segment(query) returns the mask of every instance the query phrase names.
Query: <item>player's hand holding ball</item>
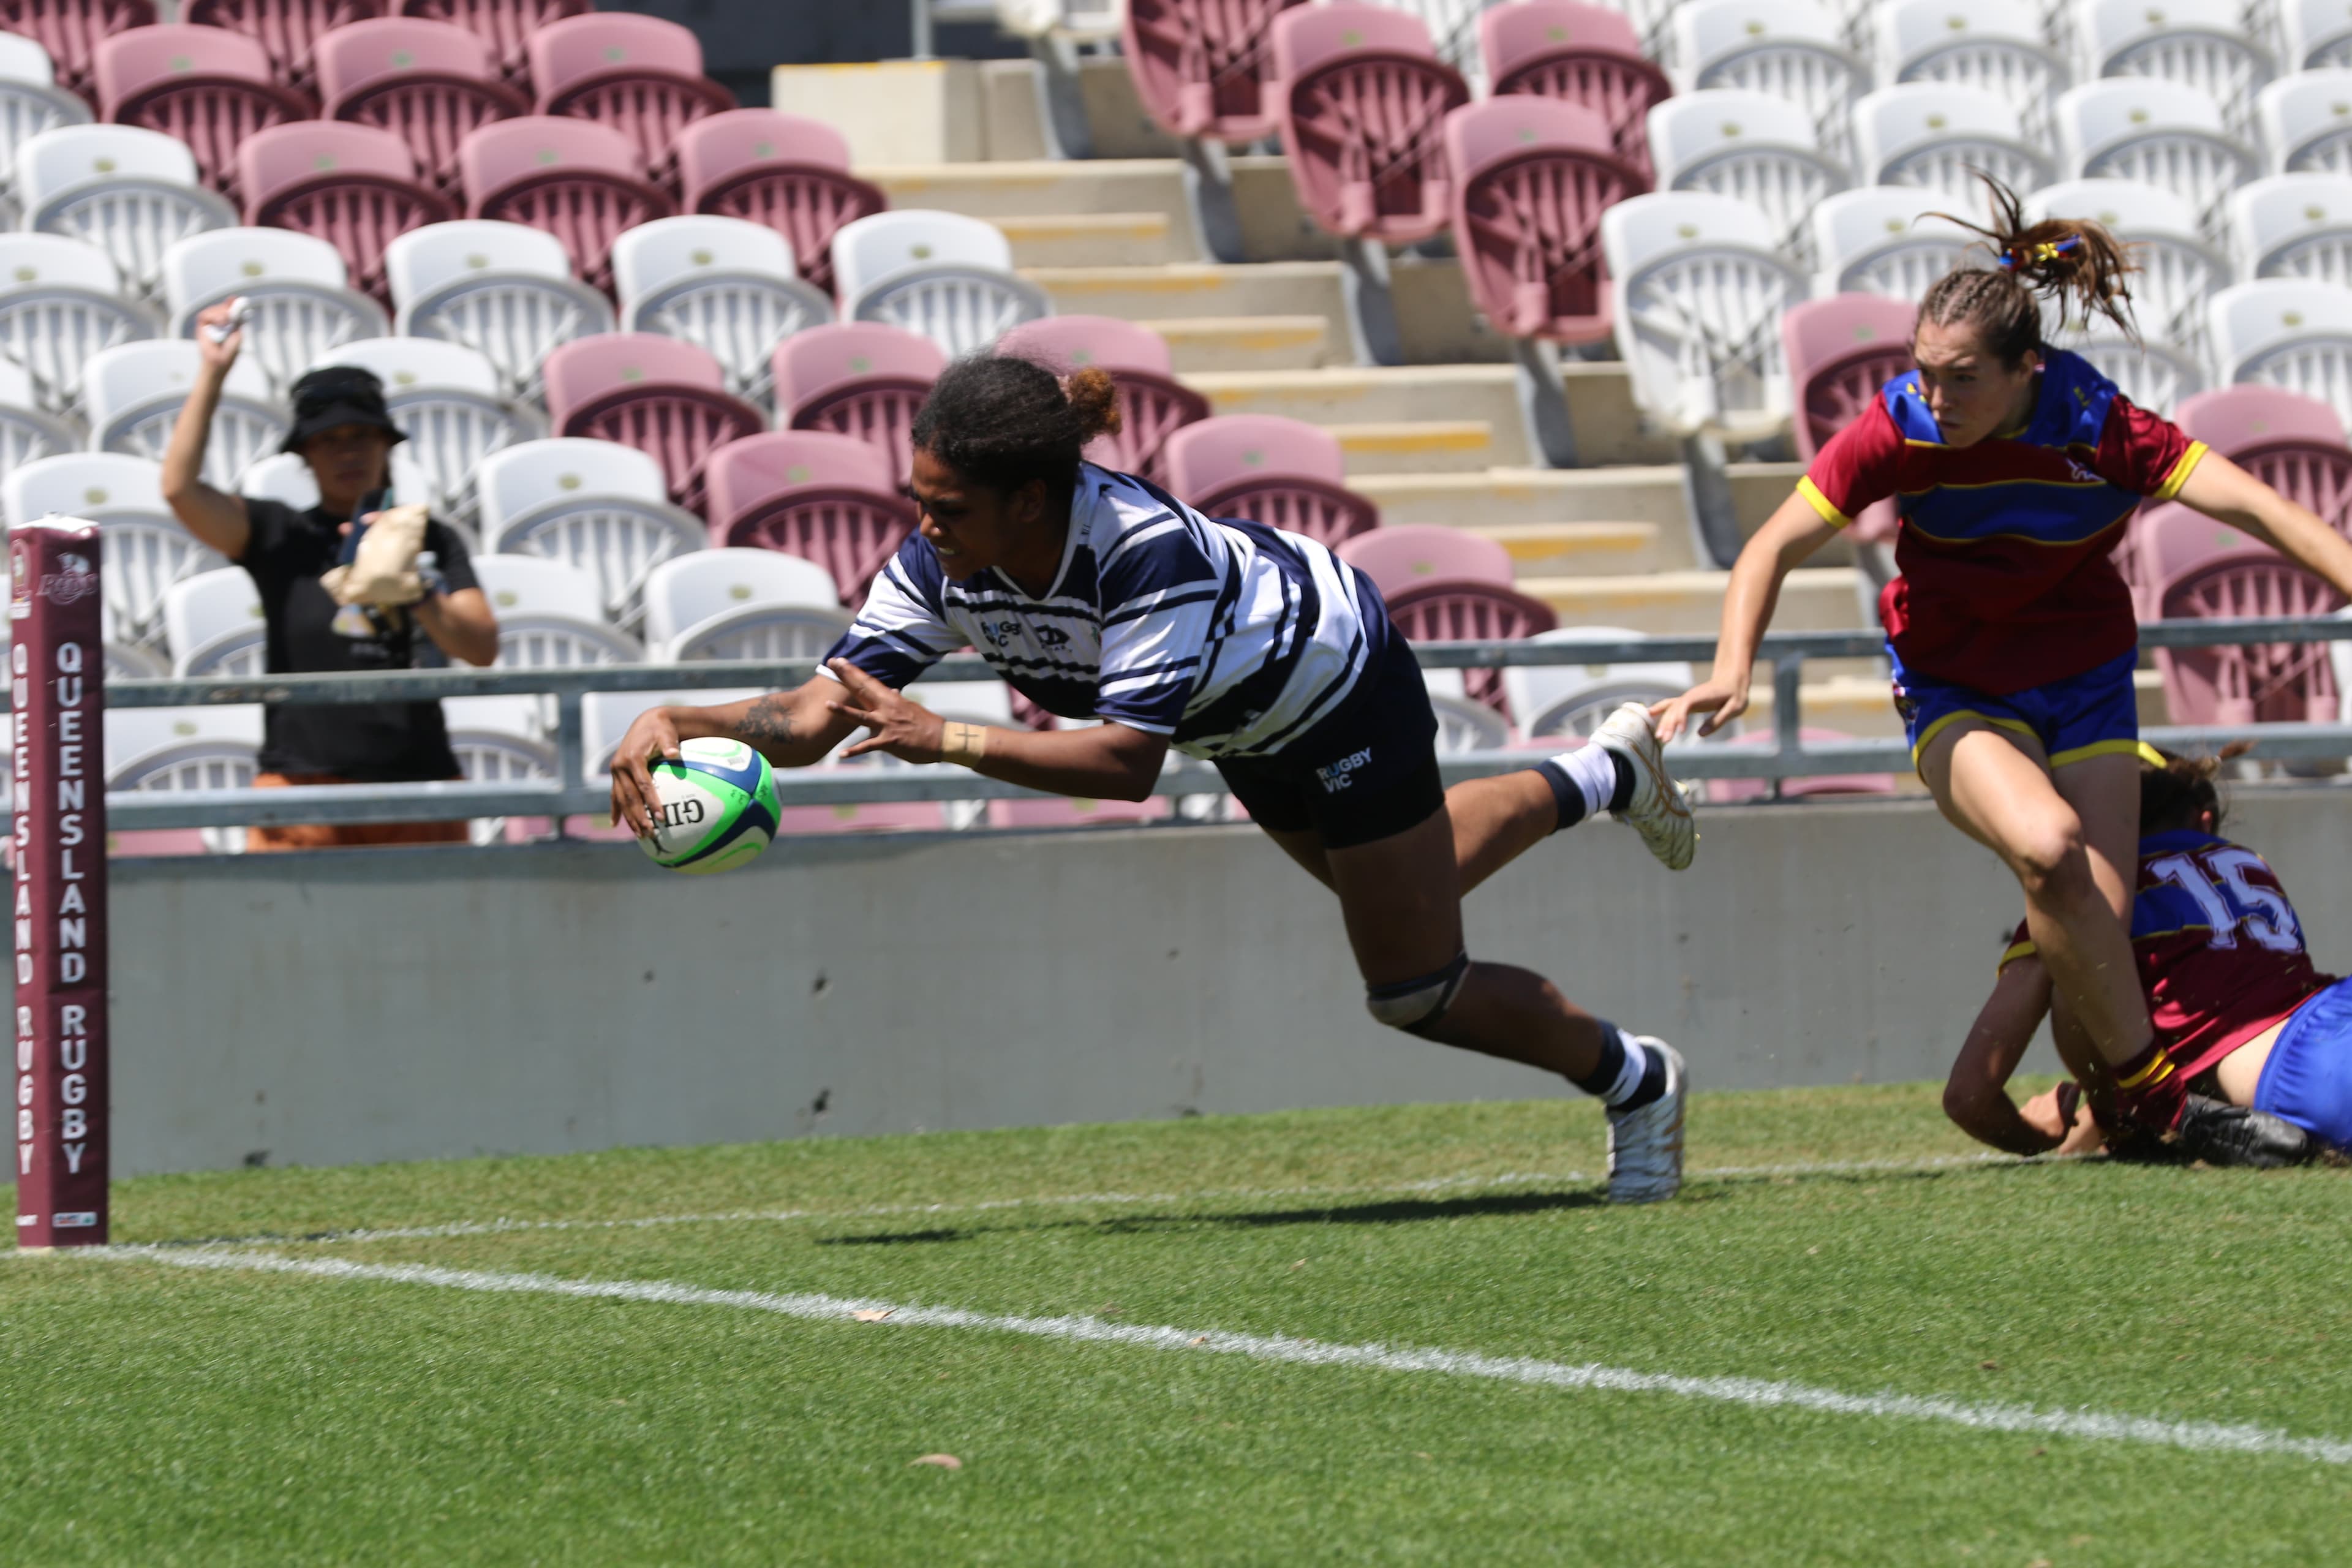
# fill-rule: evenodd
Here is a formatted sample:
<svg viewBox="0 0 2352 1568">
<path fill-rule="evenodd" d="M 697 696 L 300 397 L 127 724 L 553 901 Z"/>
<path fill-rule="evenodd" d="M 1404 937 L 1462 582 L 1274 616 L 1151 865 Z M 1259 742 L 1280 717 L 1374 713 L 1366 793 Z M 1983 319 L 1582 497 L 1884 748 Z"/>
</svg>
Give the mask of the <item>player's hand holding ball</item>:
<svg viewBox="0 0 2352 1568">
<path fill-rule="evenodd" d="M 771 764 L 761 753 L 738 741 L 712 738 L 682 741 L 663 709 L 642 712 L 616 748 L 611 777 L 614 822 L 629 826 L 647 857 L 665 868 L 699 875 L 737 868 L 758 855 L 772 840 L 780 822 L 780 802 Z"/>
</svg>

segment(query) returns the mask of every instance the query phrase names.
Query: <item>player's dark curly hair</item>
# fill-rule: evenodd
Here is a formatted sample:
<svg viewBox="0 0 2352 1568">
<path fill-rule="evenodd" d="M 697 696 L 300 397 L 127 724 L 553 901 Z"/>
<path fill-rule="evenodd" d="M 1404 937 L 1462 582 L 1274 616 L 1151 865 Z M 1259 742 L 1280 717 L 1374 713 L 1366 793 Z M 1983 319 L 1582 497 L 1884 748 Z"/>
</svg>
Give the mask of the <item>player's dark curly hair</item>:
<svg viewBox="0 0 2352 1568">
<path fill-rule="evenodd" d="M 968 480 L 1007 493 L 1041 479 L 1055 498 L 1066 498 L 1075 487 L 1082 449 L 1097 437 L 1120 428 L 1116 387 L 1110 374 L 1096 366 L 1078 370 L 1064 379 L 1035 361 L 991 353 L 960 360 L 941 375 L 913 421 L 911 443 Z"/>
<path fill-rule="evenodd" d="M 1979 172 L 1990 195 L 1990 223 L 1982 225 L 1948 213 L 1934 213 L 1982 236 L 1994 252 L 1995 267 L 1957 269 L 1933 283 L 1922 300 L 1917 321 L 1926 325 L 1976 325 L 2003 365 L 2014 369 L 2028 352 L 2043 352 L 2042 300 L 2057 298 L 2069 317 L 2080 322 L 2102 314 L 2136 340 L 2126 275 L 2138 269 L 2125 246 L 2102 225 L 2090 219 L 2053 217 L 2028 224 L 2017 195 L 1999 181 Z"/>
<path fill-rule="evenodd" d="M 2251 742 L 2235 742 L 2226 744 L 2218 755 L 2189 757 L 2165 752 L 2163 767 L 2146 766 L 2141 773 L 2141 832 L 2145 834 L 2198 827 L 2204 814 L 2212 814 L 2211 831 L 2219 832 L 2229 808 L 2217 783 L 2223 763 L 2251 750 Z"/>
</svg>

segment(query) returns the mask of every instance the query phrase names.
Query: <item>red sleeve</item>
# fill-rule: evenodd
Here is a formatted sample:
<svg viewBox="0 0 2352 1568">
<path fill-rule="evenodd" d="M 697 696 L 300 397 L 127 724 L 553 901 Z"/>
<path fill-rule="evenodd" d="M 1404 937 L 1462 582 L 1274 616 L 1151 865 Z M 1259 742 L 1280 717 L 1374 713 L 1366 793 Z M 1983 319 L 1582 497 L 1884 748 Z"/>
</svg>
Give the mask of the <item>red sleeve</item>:
<svg viewBox="0 0 2352 1568">
<path fill-rule="evenodd" d="M 1825 521 L 1841 528 L 1849 524 L 1867 507 L 1895 493 L 1897 465 L 1905 448 L 1905 440 L 1881 399 L 1874 398 L 1867 410 L 1819 450 L 1797 489 Z"/>
<path fill-rule="evenodd" d="M 2093 468 L 2101 478 L 2123 489 L 2160 500 L 2172 500 L 2207 450 L 2204 443 L 2190 440 L 2170 421 L 2137 406 L 2118 393 L 2112 400 Z"/>
</svg>

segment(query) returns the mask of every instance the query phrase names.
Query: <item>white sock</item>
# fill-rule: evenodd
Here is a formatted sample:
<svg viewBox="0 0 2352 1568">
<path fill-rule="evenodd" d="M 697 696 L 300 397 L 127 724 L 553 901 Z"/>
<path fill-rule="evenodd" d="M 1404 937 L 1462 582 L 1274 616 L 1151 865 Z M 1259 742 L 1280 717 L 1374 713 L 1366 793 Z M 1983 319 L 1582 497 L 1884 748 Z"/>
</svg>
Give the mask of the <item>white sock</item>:
<svg viewBox="0 0 2352 1568">
<path fill-rule="evenodd" d="M 1612 1107 L 1620 1105 L 1639 1089 L 1648 1069 L 1649 1059 L 1646 1048 L 1630 1033 L 1620 1028 L 1617 1032 L 1625 1056 L 1625 1062 L 1614 1083 L 1601 1096 L 1605 1105 Z"/>
<path fill-rule="evenodd" d="M 1579 788 L 1585 801 L 1587 819 L 1605 814 L 1618 784 L 1615 765 L 1611 753 L 1600 744 L 1590 744 L 1558 754 L 1549 760 Z"/>
</svg>

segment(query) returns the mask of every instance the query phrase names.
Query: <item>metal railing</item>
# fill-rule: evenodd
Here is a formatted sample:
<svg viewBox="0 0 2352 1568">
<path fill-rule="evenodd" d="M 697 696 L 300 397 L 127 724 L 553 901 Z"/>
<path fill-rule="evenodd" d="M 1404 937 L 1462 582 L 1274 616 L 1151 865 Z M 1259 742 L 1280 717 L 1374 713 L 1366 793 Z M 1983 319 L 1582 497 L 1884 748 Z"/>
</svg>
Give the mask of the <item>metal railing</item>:
<svg viewBox="0 0 2352 1568">
<path fill-rule="evenodd" d="M 119 681 L 105 689 L 108 706 L 125 709 L 289 702 L 336 704 L 520 694 L 551 694 L 557 709 L 557 778 L 544 783 L 356 784 L 206 791 L 111 791 L 107 799 L 110 827 L 123 830 L 310 823 L 383 823 L 472 817 L 602 816 L 609 806 L 607 788 L 586 781 L 582 704 L 586 693 L 794 687 L 814 673 L 813 660 L 509 669 L 496 668 Z M 1908 744 L 1896 737 L 1808 745 L 1801 742 L 1801 681 L 1806 660 L 1884 656 L 1881 633 L 1859 631 L 1768 634 L 1759 658 L 1772 666 L 1774 746 L 1715 744 L 1676 749 L 1675 770 L 1684 779 L 1785 779 L 1829 774 L 1908 772 Z M 1032 797 L 1037 793 L 946 765 L 780 770 L 776 784 L 785 806 Z M 1465 668 L 1711 660 L 1714 637 L 1665 637 L 1542 642 L 1523 640 L 1415 645 L 1423 667 Z M 2300 762 L 2352 758 L 2352 724 L 2270 723 L 2149 729 L 2144 737 L 2156 745 L 2192 751 L 2245 739 L 2257 758 Z M 2168 648 L 2352 640 L 2352 618 L 2176 620 L 2140 627 L 2141 646 Z M 1212 765 L 1171 752 L 1156 795 L 1175 797 L 1227 794 Z M 1524 750 L 1463 752 L 1440 758 L 1447 784 L 1529 767 L 1532 754 Z M 937 665 L 926 681 L 982 681 L 1000 679 L 978 656 L 963 655 Z"/>
</svg>

